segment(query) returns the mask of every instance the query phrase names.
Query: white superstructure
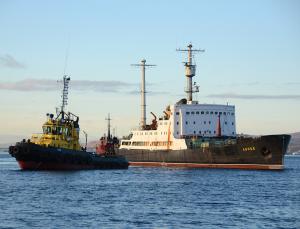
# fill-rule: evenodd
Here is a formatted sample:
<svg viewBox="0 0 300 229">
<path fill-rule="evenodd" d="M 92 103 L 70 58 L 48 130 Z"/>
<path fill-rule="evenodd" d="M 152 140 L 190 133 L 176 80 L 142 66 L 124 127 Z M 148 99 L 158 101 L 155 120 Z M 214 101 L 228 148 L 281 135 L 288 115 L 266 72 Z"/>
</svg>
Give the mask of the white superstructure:
<svg viewBox="0 0 300 229">
<path fill-rule="evenodd" d="M 131 136 L 129 140 L 122 140 L 120 147 L 122 149 L 161 150 L 174 150 L 187 149 L 185 138 L 191 138 L 228 137 L 236 137 L 235 112 L 235 107 L 232 105 L 200 104 L 196 101 L 193 101 L 192 94 L 198 91 L 198 86 L 193 86 L 192 77 L 195 75 L 196 65 L 192 64 L 192 51 L 204 51 L 202 50 L 192 50 L 192 45 L 190 44 L 187 50 L 179 50 L 180 51 L 188 51 L 188 60 L 185 64 L 186 69 L 187 85 L 186 91 L 187 95 L 187 99 L 183 99 L 175 104 L 168 106 L 164 112 L 164 116 L 157 121 L 156 120 L 156 116 L 151 125 L 140 126 L 140 128 L 131 132 Z M 145 100 L 143 97 L 142 104 L 144 105 Z"/>
</svg>

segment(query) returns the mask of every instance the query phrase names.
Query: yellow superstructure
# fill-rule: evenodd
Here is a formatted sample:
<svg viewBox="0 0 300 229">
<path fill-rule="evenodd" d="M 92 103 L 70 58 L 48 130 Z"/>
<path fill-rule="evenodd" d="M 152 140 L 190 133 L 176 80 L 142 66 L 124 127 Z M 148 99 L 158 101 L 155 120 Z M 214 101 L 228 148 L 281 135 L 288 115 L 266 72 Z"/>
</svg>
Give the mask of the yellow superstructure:
<svg viewBox="0 0 300 229">
<path fill-rule="evenodd" d="M 33 134 L 31 138 L 31 142 L 46 147 L 53 147 L 70 149 L 75 150 L 80 150 L 82 149 L 79 143 L 79 123 L 78 125 L 79 118 L 73 114 L 69 113 L 67 114 L 62 112 L 54 119 L 52 114 L 47 114 L 47 120 L 43 126 L 43 134 Z"/>
</svg>

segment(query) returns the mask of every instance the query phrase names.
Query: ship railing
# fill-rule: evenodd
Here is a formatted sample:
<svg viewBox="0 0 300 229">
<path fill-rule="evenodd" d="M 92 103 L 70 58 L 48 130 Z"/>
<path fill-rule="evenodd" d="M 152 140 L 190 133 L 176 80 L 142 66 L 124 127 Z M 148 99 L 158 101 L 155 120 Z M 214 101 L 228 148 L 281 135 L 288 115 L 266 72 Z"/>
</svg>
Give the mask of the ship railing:
<svg viewBox="0 0 300 229">
<path fill-rule="evenodd" d="M 33 134 L 31 138 L 32 141 L 35 142 L 42 140 L 64 140 L 71 141 L 72 139 L 71 137 L 67 137 L 62 135 L 56 135 L 50 134 L 36 133 L 38 134 Z"/>
</svg>

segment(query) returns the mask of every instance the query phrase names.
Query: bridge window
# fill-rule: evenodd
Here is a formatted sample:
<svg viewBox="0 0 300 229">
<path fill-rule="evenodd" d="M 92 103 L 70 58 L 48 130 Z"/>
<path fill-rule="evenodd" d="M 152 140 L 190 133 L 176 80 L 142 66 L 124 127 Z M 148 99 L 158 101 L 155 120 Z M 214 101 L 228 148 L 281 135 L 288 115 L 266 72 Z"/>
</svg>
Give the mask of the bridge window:
<svg viewBox="0 0 300 229">
<path fill-rule="evenodd" d="M 218 113 L 219 112 L 215 112 L 216 116 Z"/>
<path fill-rule="evenodd" d="M 46 134 L 50 134 L 52 131 L 50 126 L 44 126 L 43 129 L 43 133 Z"/>
<path fill-rule="evenodd" d="M 201 114 L 204 114 L 204 111 L 201 111 Z"/>
<path fill-rule="evenodd" d="M 192 110 L 191 114 L 195 114 L 194 110 L 193 112 Z"/>
<path fill-rule="evenodd" d="M 65 128 L 64 130 L 64 134 L 67 136 L 71 135 L 70 134 L 69 128 Z"/>
<path fill-rule="evenodd" d="M 176 115 L 179 115 L 179 112 L 176 112 Z"/>
<path fill-rule="evenodd" d="M 186 112 L 187 115 L 191 114 L 189 113 L 191 112 Z"/>
<path fill-rule="evenodd" d="M 197 111 L 196 114 L 199 114 L 199 111 Z"/>
</svg>

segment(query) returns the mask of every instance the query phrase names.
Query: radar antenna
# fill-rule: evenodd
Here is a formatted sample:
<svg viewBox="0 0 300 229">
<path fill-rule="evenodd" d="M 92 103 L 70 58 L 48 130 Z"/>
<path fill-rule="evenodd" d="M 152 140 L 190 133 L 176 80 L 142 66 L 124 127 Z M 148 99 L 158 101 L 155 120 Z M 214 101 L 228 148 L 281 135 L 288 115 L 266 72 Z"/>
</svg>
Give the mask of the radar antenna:
<svg viewBox="0 0 300 229">
<path fill-rule="evenodd" d="M 141 74 L 142 78 L 141 85 L 141 116 L 140 127 L 143 131 L 146 127 L 146 93 L 145 76 L 145 71 L 146 67 L 152 67 L 157 65 L 147 64 L 145 59 L 142 59 L 140 64 L 133 64 L 130 66 L 136 66 L 141 67 Z"/>
<path fill-rule="evenodd" d="M 193 59 L 193 53 L 198 52 L 203 52 L 206 50 L 196 49 L 192 49 L 192 45 L 191 43 L 186 47 L 189 49 L 176 49 L 176 51 L 185 52 L 189 53 L 188 54 L 188 57 L 187 62 L 184 62 L 185 68 L 185 75 L 187 79 L 187 84 L 185 90 L 185 91 L 187 94 L 187 101 L 190 103 L 192 103 L 193 99 L 192 95 L 196 92 L 199 92 L 199 86 L 195 85 L 195 84 L 193 85 L 192 77 L 194 77 L 196 73 L 196 66 L 193 62 L 192 57 Z"/>
</svg>

